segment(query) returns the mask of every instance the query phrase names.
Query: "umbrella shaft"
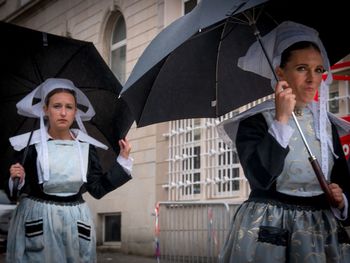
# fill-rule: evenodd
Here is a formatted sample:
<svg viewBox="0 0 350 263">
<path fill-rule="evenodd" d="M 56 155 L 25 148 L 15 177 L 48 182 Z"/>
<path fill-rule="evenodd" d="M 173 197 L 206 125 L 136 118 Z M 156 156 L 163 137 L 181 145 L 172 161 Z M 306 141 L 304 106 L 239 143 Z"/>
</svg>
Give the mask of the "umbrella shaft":
<svg viewBox="0 0 350 263">
<path fill-rule="evenodd" d="M 323 190 L 326 195 L 327 199 L 332 207 L 337 207 L 336 203 L 330 192 L 328 185 L 328 182 L 327 182 L 318 162 L 315 156 L 313 155 L 309 146 L 300 127 L 295 115 L 293 111 L 292 114 L 293 120 L 294 120 L 301 137 L 308 152 L 309 156 L 309 160 L 315 173 L 320 185 L 322 190 Z"/>
<path fill-rule="evenodd" d="M 304 144 L 310 157 L 313 157 L 314 156 L 310 148 L 304 135 L 297 119 L 294 112 L 292 112 L 292 117 L 298 130 Z"/>
</svg>

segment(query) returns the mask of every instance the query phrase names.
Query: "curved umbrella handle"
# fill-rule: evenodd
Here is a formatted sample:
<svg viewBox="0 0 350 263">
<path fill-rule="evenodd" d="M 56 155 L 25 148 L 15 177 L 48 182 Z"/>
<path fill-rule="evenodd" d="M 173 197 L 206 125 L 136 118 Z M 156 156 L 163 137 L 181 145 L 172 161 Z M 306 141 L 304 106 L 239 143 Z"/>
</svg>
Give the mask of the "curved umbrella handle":
<svg viewBox="0 0 350 263">
<path fill-rule="evenodd" d="M 314 156 L 309 157 L 309 159 L 320 185 L 326 196 L 331 206 L 336 208 L 337 207 L 337 203 L 331 194 L 328 186 L 328 182 L 326 180 L 319 164 L 317 160 Z"/>
</svg>

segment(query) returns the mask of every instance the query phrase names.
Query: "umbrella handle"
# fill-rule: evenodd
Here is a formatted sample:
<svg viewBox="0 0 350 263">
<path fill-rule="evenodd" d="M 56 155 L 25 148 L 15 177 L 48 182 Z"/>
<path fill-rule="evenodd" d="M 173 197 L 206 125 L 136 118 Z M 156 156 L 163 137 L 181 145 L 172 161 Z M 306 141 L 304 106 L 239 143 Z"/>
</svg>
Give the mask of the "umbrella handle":
<svg viewBox="0 0 350 263">
<path fill-rule="evenodd" d="M 38 120 L 39 119 L 35 119 L 34 124 L 33 122 L 33 127 L 30 134 L 25 150 L 22 158 L 21 165 L 23 166 L 24 164 L 28 153 L 30 142 L 31 141 L 34 130 L 35 127 Z M 15 200 L 17 200 L 18 196 L 18 187 L 20 180 L 20 178 L 19 177 L 15 177 L 14 179 L 13 177 L 12 197 Z"/>
<path fill-rule="evenodd" d="M 321 187 L 325 194 L 327 199 L 332 207 L 337 207 L 337 203 L 333 197 L 328 186 L 328 182 L 326 180 L 319 164 L 317 160 L 314 156 L 310 156 L 309 159 L 310 162 L 312 166 Z"/>
<path fill-rule="evenodd" d="M 18 187 L 20 180 L 20 178 L 19 177 L 15 177 L 14 179 L 13 177 L 13 184 L 12 191 L 12 195 L 15 200 L 17 199 L 18 191 Z"/>
</svg>

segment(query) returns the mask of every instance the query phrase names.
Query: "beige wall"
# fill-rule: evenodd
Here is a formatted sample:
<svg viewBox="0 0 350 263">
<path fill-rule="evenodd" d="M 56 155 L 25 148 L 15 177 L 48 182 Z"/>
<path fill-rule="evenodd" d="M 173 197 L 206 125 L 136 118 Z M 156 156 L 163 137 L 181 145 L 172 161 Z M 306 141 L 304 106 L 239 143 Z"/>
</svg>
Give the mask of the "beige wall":
<svg viewBox="0 0 350 263">
<path fill-rule="evenodd" d="M 181 14 L 181 0 L 150 0 L 45 0 L 41 1 L 33 0 L 20 8 L 17 0 L 0 1 L 0 20 L 59 35 L 68 36 L 77 39 L 93 42 L 107 63 L 109 59 L 109 38 L 117 12 L 121 12 L 125 19 L 127 30 L 127 75 L 129 75 L 137 60 L 149 43 L 165 25 L 169 24 Z M 102 231 L 101 214 L 119 212 L 122 216 L 122 237 L 121 250 L 124 252 L 145 255 L 154 255 L 154 231 L 155 219 L 153 213 L 157 200 L 167 200 L 167 192 L 160 186 L 167 181 L 167 165 L 165 161 L 167 154 L 167 143 L 162 135 L 167 132 L 167 124 L 161 124 L 137 129 L 134 124 L 128 135 L 132 148 L 131 154 L 134 159 L 133 179 L 122 187 L 108 194 L 100 200 L 96 200 L 87 195 L 85 197 L 89 204 L 95 219 L 98 244 L 101 244 Z M 104 160 L 104 163 L 109 163 L 114 160 Z"/>
</svg>

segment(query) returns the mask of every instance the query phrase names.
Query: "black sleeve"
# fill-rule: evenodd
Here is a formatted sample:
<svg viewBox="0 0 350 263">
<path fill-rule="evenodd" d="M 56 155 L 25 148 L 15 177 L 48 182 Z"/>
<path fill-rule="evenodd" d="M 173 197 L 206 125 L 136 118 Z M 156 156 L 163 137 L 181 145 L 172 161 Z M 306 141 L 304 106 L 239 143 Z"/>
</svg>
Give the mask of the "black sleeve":
<svg viewBox="0 0 350 263">
<path fill-rule="evenodd" d="M 114 190 L 122 185 L 131 179 L 131 176 L 126 173 L 121 165 L 116 161 L 113 165 L 108 171 L 104 173 L 100 164 L 99 158 L 97 154 L 96 148 L 90 144 L 89 155 L 89 161 L 87 177 L 87 182 L 85 185 L 86 190 L 95 198 L 98 199 L 102 198 L 104 195 Z"/>
<path fill-rule="evenodd" d="M 21 163 L 22 158 L 23 154 L 23 151 L 14 151 L 14 153 L 11 160 L 11 164 L 10 165 L 6 171 L 5 178 L 6 182 L 4 184 L 4 189 L 6 193 L 8 198 L 12 201 L 16 201 L 16 198 L 13 196 L 11 196 L 11 190 L 13 189 L 9 189 L 10 170 L 10 166 L 17 163 Z M 26 171 L 25 167 L 24 168 Z"/>
<path fill-rule="evenodd" d="M 339 158 L 334 158 L 334 165 L 331 174 L 331 182 L 336 183 L 342 188 L 344 194 L 346 195 L 348 202 L 350 202 L 350 173 L 342 146 L 340 140 L 338 133 L 334 125 L 332 125 L 333 145 L 334 151 L 338 157 Z M 348 214 L 348 218 L 344 223 L 344 225 L 350 226 L 350 205 L 349 207 Z"/>
<path fill-rule="evenodd" d="M 282 172 L 285 158 L 289 152 L 289 148 L 283 148 L 268 131 L 268 126 L 262 114 L 257 114 L 246 119 L 240 122 L 236 139 L 236 145 L 239 158 L 245 174 L 249 182 L 251 189 L 267 190 L 271 188 L 279 174 Z"/>
<path fill-rule="evenodd" d="M 30 195 L 32 191 L 40 191 L 39 184 L 38 186 L 37 169 L 36 165 L 37 153 L 34 145 L 30 145 L 27 152 L 25 159 L 23 161 L 23 156 L 24 154 L 26 149 L 20 150 L 22 151 L 17 151 L 15 152 L 13 157 L 12 164 L 24 162 L 22 165 L 23 165 L 25 172 L 25 182 L 24 186 L 20 189 L 20 194 L 24 193 Z M 6 185 L 6 192 L 11 200 L 16 200 L 14 197 L 10 196 L 10 189 L 8 189 L 8 181 L 10 177 L 10 173 L 8 173 Z"/>
</svg>

